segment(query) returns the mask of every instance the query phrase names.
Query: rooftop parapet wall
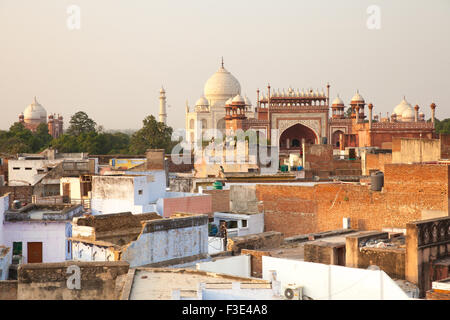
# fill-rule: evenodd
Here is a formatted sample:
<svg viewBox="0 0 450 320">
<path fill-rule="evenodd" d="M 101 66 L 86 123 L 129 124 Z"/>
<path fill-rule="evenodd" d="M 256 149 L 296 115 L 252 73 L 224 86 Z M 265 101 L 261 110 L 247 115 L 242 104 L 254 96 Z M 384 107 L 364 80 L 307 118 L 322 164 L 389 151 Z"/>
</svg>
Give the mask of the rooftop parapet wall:
<svg viewBox="0 0 450 320">
<path fill-rule="evenodd" d="M 115 281 L 128 274 L 129 264 L 123 261 L 115 262 L 83 262 L 69 261 L 62 263 L 37 263 L 20 265 L 18 271 L 18 289 L 17 298 L 21 300 L 92 300 L 117 299 L 120 291 Z M 72 266 L 80 268 L 80 289 L 69 289 L 67 284 L 69 277 L 75 273 L 68 268 Z"/>
<path fill-rule="evenodd" d="M 433 262 L 439 259 L 448 257 L 450 254 L 450 217 L 439 218 L 412 222 L 407 224 L 406 253 L 406 280 L 407 280 L 419 286 L 421 296 L 424 296 L 426 291 L 431 289 L 431 284 L 433 280 L 440 280 L 438 279 L 432 279 L 432 272 Z"/>
<path fill-rule="evenodd" d="M 30 204 L 18 210 L 9 210 L 5 212 L 5 221 L 11 222 L 18 221 L 70 221 L 74 217 L 80 216 L 83 211 L 83 205 L 77 205 L 69 207 L 60 205 L 44 205 Z"/>
</svg>

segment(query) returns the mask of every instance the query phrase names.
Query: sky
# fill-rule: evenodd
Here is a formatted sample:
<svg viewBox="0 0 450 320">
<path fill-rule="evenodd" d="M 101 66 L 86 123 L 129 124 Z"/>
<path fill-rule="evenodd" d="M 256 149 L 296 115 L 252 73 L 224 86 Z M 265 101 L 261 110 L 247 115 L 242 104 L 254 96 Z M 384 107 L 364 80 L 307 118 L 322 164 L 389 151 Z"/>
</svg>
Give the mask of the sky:
<svg viewBox="0 0 450 320">
<path fill-rule="evenodd" d="M 202 94 L 205 82 L 219 68 L 222 55 L 226 68 L 238 79 L 243 93 L 256 103 L 256 90 L 265 88 L 269 82 L 272 88 L 310 88 L 322 90 L 329 81 L 331 101 L 338 93 L 347 105 L 356 90 L 374 106 L 374 114 L 391 112 L 404 96 L 413 105 L 418 104 L 428 119 L 432 100 L 437 104 L 436 118 L 450 118 L 450 0 L 445 0 L 307 0 L 96 0 L 0 0 L 0 129 L 6 130 L 18 119 L 18 115 L 30 104 L 35 96 L 48 112 L 64 115 L 66 129 L 71 115 L 82 110 L 106 129 L 140 129 L 145 116 L 159 113 L 159 88 L 166 88 L 168 124 L 174 128 L 184 128 L 186 99 L 191 107 Z M 79 8 L 79 29 L 68 28 L 74 20 L 73 11 L 67 11 L 72 4 Z M 367 9 L 374 4 L 379 9 L 379 20 L 377 14 Z M 374 21 L 380 26 L 374 30 Z"/>
</svg>

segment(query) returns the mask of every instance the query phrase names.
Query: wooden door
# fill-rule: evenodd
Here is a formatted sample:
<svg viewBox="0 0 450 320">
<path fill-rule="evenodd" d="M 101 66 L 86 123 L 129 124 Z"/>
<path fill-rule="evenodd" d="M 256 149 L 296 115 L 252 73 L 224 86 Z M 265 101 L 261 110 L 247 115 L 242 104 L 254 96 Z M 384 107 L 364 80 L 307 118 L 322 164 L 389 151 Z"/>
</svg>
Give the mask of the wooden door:
<svg viewBox="0 0 450 320">
<path fill-rule="evenodd" d="M 27 258 L 27 262 L 30 263 L 42 263 L 42 242 L 28 242 L 27 245 L 27 254 L 28 252 Z"/>
<path fill-rule="evenodd" d="M 65 196 L 70 197 L 70 183 L 63 183 L 63 196 Z"/>
</svg>

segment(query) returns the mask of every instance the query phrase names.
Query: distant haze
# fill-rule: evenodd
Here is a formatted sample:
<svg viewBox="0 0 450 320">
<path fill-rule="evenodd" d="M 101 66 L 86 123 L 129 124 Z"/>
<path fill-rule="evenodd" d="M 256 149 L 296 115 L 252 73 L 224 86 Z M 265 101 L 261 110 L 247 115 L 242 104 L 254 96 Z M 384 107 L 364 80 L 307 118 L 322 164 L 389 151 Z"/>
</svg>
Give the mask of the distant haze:
<svg viewBox="0 0 450 320">
<path fill-rule="evenodd" d="M 368 103 L 374 103 L 374 114 L 391 112 L 404 96 L 413 106 L 418 103 L 427 118 L 431 115 L 429 107 L 432 100 L 437 104 L 436 116 L 441 119 L 450 117 L 450 0 L 421 1 L 403 0 L 316 0 L 312 1 L 292 0 L 188 0 L 131 0 L 0 0 L 0 129 L 8 129 L 35 96 L 48 112 L 63 114 L 67 129 L 70 116 L 81 109 L 106 129 L 139 129 L 148 114 L 158 115 L 159 91 L 162 84 L 166 90 L 168 109 L 168 124 L 176 128 L 185 128 L 185 100 L 192 106 L 202 93 L 205 81 L 218 69 L 223 55 L 226 67 L 239 81 L 243 92 L 256 104 L 256 88 L 265 88 L 269 82 L 273 88 L 325 88 L 327 81 L 331 86 L 331 100 L 339 93 L 347 106 L 357 88 Z M 81 8 L 81 30 L 68 30 L 66 8 L 75 4 Z M 381 30 L 371 30 L 366 26 L 370 15 L 366 11 L 371 4 L 381 8 Z"/>
</svg>

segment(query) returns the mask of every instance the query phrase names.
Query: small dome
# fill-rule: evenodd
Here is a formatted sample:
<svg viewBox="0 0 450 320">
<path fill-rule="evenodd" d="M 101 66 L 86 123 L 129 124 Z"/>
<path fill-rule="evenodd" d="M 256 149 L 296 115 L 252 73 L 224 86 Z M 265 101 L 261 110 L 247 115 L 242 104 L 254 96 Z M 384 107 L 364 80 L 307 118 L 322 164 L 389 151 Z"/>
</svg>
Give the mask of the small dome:
<svg viewBox="0 0 450 320">
<path fill-rule="evenodd" d="M 195 105 L 198 106 L 209 106 L 209 104 L 206 98 L 202 96 L 203 97 L 200 97 L 197 101 Z"/>
<path fill-rule="evenodd" d="M 24 119 L 27 120 L 40 120 L 44 122 L 47 120 L 47 114 L 46 110 L 42 107 L 42 105 L 38 103 L 36 97 L 34 97 L 34 99 L 32 103 L 25 109 L 24 114 Z"/>
<path fill-rule="evenodd" d="M 415 117 L 414 110 L 410 107 L 404 110 L 401 115 L 402 121 L 409 121 L 414 120 Z"/>
<path fill-rule="evenodd" d="M 237 95 L 232 99 L 232 103 L 240 103 L 245 104 L 245 101 L 239 93 L 238 95 Z"/>
<path fill-rule="evenodd" d="M 338 96 L 333 100 L 332 105 L 344 105 L 344 103 L 340 97 Z"/>
<path fill-rule="evenodd" d="M 232 103 L 232 98 L 229 98 L 225 103 L 225 105 L 231 105 Z"/>
<path fill-rule="evenodd" d="M 403 98 L 403 100 L 394 108 L 393 113 L 394 113 L 398 116 L 402 116 L 402 114 L 405 110 L 409 108 L 412 109 L 411 105 Z"/>
<path fill-rule="evenodd" d="M 363 97 L 359 94 L 359 91 L 357 91 L 357 93 L 352 97 L 351 102 L 360 102 L 364 103 L 365 102 Z"/>
</svg>

